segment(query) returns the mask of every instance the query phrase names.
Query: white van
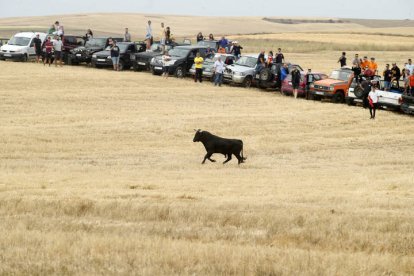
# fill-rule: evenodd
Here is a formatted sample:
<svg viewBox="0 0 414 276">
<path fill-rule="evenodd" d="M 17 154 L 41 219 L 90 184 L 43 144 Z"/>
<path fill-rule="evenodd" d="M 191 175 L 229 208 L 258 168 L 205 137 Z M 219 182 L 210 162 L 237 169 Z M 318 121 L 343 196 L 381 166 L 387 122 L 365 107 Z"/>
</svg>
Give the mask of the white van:
<svg viewBox="0 0 414 276">
<path fill-rule="evenodd" d="M 33 39 L 36 37 L 37 33 L 43 44 L 44 38 L 45 40 L 46 35 L 45 33 L 31 32 L 22 32 L 14 35 L 8 42 L 8 43 L 0 47 L 0 60 L 4 60 L 9 59 L 17 60 L 26 61 L 30 59 L 34 59 L 36 56 Z"/>
</svg>

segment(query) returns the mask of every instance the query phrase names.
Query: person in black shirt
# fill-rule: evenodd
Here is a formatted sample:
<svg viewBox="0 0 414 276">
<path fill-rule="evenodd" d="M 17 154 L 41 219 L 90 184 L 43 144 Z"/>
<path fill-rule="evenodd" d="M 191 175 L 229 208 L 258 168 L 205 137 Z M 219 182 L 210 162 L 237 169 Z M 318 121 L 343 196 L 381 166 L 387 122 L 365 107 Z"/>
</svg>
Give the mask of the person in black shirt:
<svg viewBox="0 0 414 276">
<path fill-rule="evenodd" d="M 232 50 L 231 54 L 232 52 L 236 58 L 237 60 L 241 55 L 241 49 L 243 49 L 243 47 L 238 44 L 238 41 L 234 41 L 234 47 L 233 45 Z"/>
<path fill-rule="evenodd" d="M 295 99 L 297 98 L 298 90 L 300 83 L 301 78 L 301 74 L 297 67 L 295 66 L 291 73 L 292 84 L 293 92 Z"/>
<path fill-rule="evenodd" d="M 112 47 L 110 48 L 110 52 L 113 65 L 113 69 L 116 71 L 119 71 L 119 65 L 120 53 L 120 49 L 117 45 L 116 40 L 113 40 Z"/>
<path fill-rule="evenodd" d="M 389 64 L 386 64 L 386 67 L 383 73 L 384 79 L 384 89 L 385 91 L 389 91 L 391 86 L 392 73 L 389 67 Z"/>
<path fill-rule="evenodd" d="M 282 64 L 284 61 L 284 56 L 282 52 L 281 53 L 281 48 L 278 48 L 278 52 L 275 57 L 275 63 L 280 64 Z"/>
<path fill-rule="evenodd" d="M 309 99 L 310 86 L 314 81 L 314 76 L 311 71 L 311 69 L 308 69 L 308 72 L 306 76 L 306 99 Z"/>
<path fill-rule="evenodd" d="M 346 60 L 347 60 L 346 56 L 346 52 L 342 52 L 342 56 L 339 58 L 338 62 L 340 63 L 341 67 L 347 66 L 346 65 Z"/>
<path fill-rule="evenodd" d="M 35 49 L 36 57 L 36 62 L 39 63 L 42 55 L 42 48 L 41 46 L 42 42 L 40 38 L 39 39 L 39 34 L 36 34 L 36 36 L 33 40 L 33 44 Z"/>
<path fill-rule="evenodd" d="M 401 72 L 399 68 L 396 64 L 396 63 L 391 64 L 393 65 L 392 70 L 391 68 L 391 73 L 392 77 L 391 82 L 396 82 L 396 87 L 399 88 L 399 81 L 401 76 Z"/>
<path fill-rule="evenodd" d="M 204 39 L 204 38 L 201 32 L 199 32 L 196 38 L 197 40 L 197 42 L 205 40 Z"/>
</svg>

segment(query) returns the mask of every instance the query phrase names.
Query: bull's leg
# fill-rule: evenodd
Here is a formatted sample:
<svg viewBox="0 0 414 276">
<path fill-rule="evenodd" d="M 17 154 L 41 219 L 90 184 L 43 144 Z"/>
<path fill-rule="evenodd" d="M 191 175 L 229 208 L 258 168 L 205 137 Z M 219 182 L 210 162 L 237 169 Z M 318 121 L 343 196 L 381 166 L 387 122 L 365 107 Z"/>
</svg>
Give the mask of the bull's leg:
<svg viewBox="0 0 414 276">
<path fill-rule="evenodd" d="M 243 163 L 244 163 L 244 159 L 245 158 L 241 157 L 240 153 L 236 153 L 234 154 L 238 160 L 238 164 Z"/>
<path fill-rule="evenodd" d="M 204 158 L 202 162 L 203 165 L 207 159 L 208 159 L 213 162 L 214 162 L 216 161 L 212 161 L 211 157 L 213 153 L 209 152 L 208 151 Z"/>
<path fill-rule="evenodd" d="M 227 159 L 222 163 L 224 164 L 228 162 L 232 159 L 232 154 L 228 154 L 227 157 Z"/>
</svg>

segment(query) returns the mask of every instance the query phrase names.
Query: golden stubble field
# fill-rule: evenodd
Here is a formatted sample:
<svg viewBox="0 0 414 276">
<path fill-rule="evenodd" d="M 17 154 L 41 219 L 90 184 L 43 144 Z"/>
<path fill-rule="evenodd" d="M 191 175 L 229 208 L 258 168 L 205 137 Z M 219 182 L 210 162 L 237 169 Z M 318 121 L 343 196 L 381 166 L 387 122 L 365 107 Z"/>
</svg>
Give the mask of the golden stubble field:
<svg viewBox="0 0 414 276">
<path fill-rule="evenodd" d="M 414 121 L 412 117 L 380 110 L 375 121 L 369 119 L 368 111 L 358 107 L 293 99 L 271 92 L 233 87 L 214 88 L 210 83 L 195 84 L 189 79 L 162 79 L 147 73 L 117 72 L 80 67 L 51 68 L 32 63 L 0 62 L 0 274 L 63 275 L 67 274 L 210 275 L 414 275 L 414 175 L 413 171 Z M 200 164 L 205 151 L 201 144 L 192 142 L 195 127 L 223 136 L 244 139 L 247 162 L 238 167 L 235 159 L 223 166 L 220 162 Z M 224 161 L 223 156 L 216 156 L 217 161 Z"/>
</svg>

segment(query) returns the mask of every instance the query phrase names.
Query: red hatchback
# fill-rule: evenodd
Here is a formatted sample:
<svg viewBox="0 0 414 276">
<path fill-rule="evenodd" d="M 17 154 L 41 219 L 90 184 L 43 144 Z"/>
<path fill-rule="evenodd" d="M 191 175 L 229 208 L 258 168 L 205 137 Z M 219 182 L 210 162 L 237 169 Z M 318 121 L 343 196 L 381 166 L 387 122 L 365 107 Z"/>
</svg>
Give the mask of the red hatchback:
<svg viewBox="0 0 414 276">
<path fill-rule="evenodd" d="M 293 95 L 293 91 L 291 79 L 291 75 L 289 74 L 282 83 L 281 89 L 281 93 L 285 95 Z M 305 91 L 306 85 L 306 81 L 308 73 L 306 72 L 301 72 L 301 77 L 300 84 L 298 90 L 298 96 L 302 96 L 305 97 L 306 95 L 306 89 Z M 312 72 L 309 74 L 313 75 L 313 81 L 317 81 L 328 78 L 327 74 L 316 72 Z"/>
</svg>

